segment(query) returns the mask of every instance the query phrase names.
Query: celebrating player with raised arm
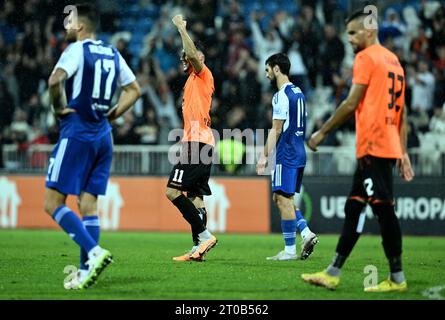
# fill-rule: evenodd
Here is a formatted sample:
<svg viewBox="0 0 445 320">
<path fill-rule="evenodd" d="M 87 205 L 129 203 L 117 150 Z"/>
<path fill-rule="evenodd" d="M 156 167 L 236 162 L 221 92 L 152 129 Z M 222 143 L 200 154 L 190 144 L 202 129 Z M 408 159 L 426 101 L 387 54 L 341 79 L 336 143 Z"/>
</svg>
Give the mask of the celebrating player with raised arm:
<svg viewBox="0 0 445 320">
<path fill-rule="evenodd" d="M 308 146 L 314 151 L 327 134 L 344 122 L 355 113 L 356 122 L 357 168 L 354 175 L 352 188 L 345 206 L 345 218 L 342 233 L 338 242 L 334 259 L 326 270 L 313 274 L 303 274 L 302 278 L 309 283 L 335 289 L 339 284 L 340 270 L 360 236 L 360 216 L 366 205 L 370 205 L 380 224 L 383 248 L 389 263 L 390 277 L 377 285 L 365 288 L 365 292 L 405 291 L 407 286 L 402 268 L 402 235 L 398 219 L 395 214 L 393 190 L 393 167 L 396 163 L 401 176 L 407 181 L 412 180 L 414 175 L 406 149 L 406 108 L 404 104 L 405 76 L 397 56 L 379 44 L 378 37 L 377 17 L 358 11 L 347 20 L 348 39 L 356 55 L 353 72 L 353 84 L 347 97 L 333 115 L 324 124 L 321 129 L 313 134 L 308 142 Z"/>
<path fill-rule="evenodd" d="M 167 186 L 166 194 L 169 200 L 177 207 L 191 227 L 194 245 L 190 251 L 184 255 L 172 258 L 176 261 L 202 261 L 207 252 L 216 245 L 217 240 L 206 228 L 206 211 L 203 197 L 212 194 L 208 184 L 212 164 L 211 159 L 215 142 L 210 126 L 211 122 L 210 115 L 211 100 L 214 90 L 214 80 L 211 72 L 204 63 L 205 58 L 202 47 L 198 49 L 186 30 L 186 22 L 181 15 L 177 15 L 171 20 L 177 28 L 182 40 L 183 48 L 181 59 L 184 71 L 189 75 L 184 88 L 183 103 L 182 107 L 184 124 L 184 135 L 182 141 L 181 160 L 172 169 Z M 182 193 L 186 192 L 187 196 Z M 205 155 L 205 159 L 201 158 Z"/>
<path fill-rule="evenodd" d="M 78 22 L 67 27 L 67 40 L 71 43 L 63 53 L 55 67 L 48 81 L 52 108 L 60 124 L 60 138 L 50 158 L 47 177 L 44 209 L 81 248 L 80 261 L 80 269 L 76 277 L 69 283 L 65 284 L 68 289 L 82 289 L 91 286 L 105 267 L 112 261 L 112 254 L 98 245 L 100 229 L 97 213 L 97 196 L 105 194 L 110 173 L 112 158 L 112 141 L 110 121 L 116 119 L 129 109 L 140 96 L 139 86 L 133 73 L 117 50 L 95 39 L 95 33 L 98 17 L 94 7 L 88 4 L 76 5 L 78 16 L 71 19 Z M 66 205 L 66 199 L 69 194 L 78 196 L 78 205 L 83 221 Z M 111 102 L 117 86 L 121 86 L 123 91 L 116 106 L 111 109 Z"/>
</svg>

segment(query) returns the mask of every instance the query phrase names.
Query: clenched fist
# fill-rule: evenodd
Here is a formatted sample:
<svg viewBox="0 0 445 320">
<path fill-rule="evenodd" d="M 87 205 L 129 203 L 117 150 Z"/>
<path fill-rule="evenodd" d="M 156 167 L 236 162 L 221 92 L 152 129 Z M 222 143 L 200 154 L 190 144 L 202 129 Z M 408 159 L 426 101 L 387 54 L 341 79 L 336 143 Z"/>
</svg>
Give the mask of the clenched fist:
<svg viewBox="0 0 445 320">
<path fill-rule="evenodd" d="M 184 19 L 183 21 L 183 16 L 179 14 L 179 15 L 174 16 L 172 19 L 173 24 L 177 27 L 180 28 L 180 27 L 184 27 L 184 28 L 186 27 L 186 23 L 187 23 Z"/>
</svg>

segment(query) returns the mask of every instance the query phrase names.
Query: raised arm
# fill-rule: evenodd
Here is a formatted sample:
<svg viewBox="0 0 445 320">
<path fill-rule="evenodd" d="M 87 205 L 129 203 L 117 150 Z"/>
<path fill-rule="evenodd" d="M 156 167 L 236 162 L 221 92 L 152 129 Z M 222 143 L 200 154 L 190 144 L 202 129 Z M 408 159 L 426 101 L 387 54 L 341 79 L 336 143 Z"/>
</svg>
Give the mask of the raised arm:
<svg viewBox="0 0 445 320">
<path fill-rule="evenodd" d="M 200 73 L 203 67 L 203 64 L 199 58 L 198 51 L 194 43 L 187 32 L 186 27 L 187 22 L 184 20 L 182 15 L 175 15 L 172 20 L 173 23 L 177 28 L 182 40 L 183 48 L 185 52 L 187 58 L 193 67 L 196 73 Z"/>
</svg>

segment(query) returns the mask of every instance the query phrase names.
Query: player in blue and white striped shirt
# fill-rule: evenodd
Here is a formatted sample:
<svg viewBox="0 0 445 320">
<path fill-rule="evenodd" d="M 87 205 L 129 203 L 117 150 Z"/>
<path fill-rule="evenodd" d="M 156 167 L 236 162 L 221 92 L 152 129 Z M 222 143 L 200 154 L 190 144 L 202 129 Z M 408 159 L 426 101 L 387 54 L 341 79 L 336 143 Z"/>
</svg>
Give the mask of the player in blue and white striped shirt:
<svg viewBox="0 0 445 320">
<path fill-rule="evenodd" d="M 112 139 L 110 122 L 117 118 L 129 109 L 140 96 L 139 86 L 133 73 L 117 50 L 94 39 L 98 17 L 95 10 L 90 4 L 76 6 L 78 17 L 70 16 L 73 22 L 77 21 L 77 25 L 68 25 L 67 40 L 72 42 L 63 53 L 48 81 L 53 112 L 60 121 L 60 137 L 50 159 L 46 181 L 45 210 L 78 245 L 81 249 L 80 271 L 73 281 L 65 284 L 66 289 L 74 289 L 85 288 L 93 284 L 101 272 L 112 260 L 111 253 L 98 245 L 100 229 L 97 213 L 97 196 L 105 194 L 112 161 Z M 66 204 L 66 199 L 69 194 L 78 196 L 79 210 L 83 218 L 83 223 Z M 111 103 L 117 86 L 121 86 L 123 90 L 117 105 L 112 108 Z M 65 82 L 65 90 L 61 87 Z"/>
<path fill-rule="evenodd" d="M 296 230 L 298 229 L 302 237 L 301 259 L 306 259 L 313 251 L 314 246 L 318 243 L 318 238 L 309 228 L 299 209 L 294 206 L 294 192 L 300 192 L 304 170 L 306 163 L 306 154 L 304 146 L 307 114 L 305 98 L 301 90 L 289 81 L 290 60 L 285 54 L 279 53 L 271 56 L 266 60 L 266 76 L 279 91 L 274 95 L 272 103 L 273 109 L 273 124 L 266 143 L 264 152 L 258 162 L 257 169 L 258 174 L 263 174 L 269 158 L 275 149 L 275 166 L 272 172 L 272 185 L 273 199 L 281 213 L 281 224 L 286 248 L 275 256 L 266 258 L 270 260 L 292 260 L 297 259 L 296 246 Z"/>
</svg>

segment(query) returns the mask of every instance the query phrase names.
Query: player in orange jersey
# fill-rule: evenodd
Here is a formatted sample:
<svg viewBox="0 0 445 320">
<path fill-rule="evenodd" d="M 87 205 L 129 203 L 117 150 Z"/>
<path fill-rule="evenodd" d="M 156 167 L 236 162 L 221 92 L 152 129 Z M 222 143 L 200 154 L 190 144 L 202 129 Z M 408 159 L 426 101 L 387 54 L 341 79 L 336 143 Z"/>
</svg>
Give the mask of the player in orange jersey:
<svg viewBox="0 0 445 320">
<path fill-rule="evenodd" d="M 347 97 L 332 116 L 325 122 L 321 129 L 313 134 L 308 142 L 308 146 L 314 151 L 327 134 L 345 122 L 355 112 L 356 123 L 357 167 L 353 180 L 353 186 L 345 206 L 345 217 L 342 234 L 337 245 L 335 258 L 326 270 L 313 274 L 303 274 L 302 278 L 309 283 L 335 289 L 339 283 L 340 270 L 358 240 L 363 226 L 360 217 L 367 204 L 371 206 L 373 213 L 377 216 L 381 231 L 383 248 L 390 267 L 390 275 L 388 279 L 379 284 L 365 288 L 365 292 L 405 291 L 407 286 L 402 267 L 402 235 L 398 219 L 395 213 L 393 191 L 393 168 L 396 163 L 403 180 L 411 181 L 414 175 L 406 149 L 406 109 L 404 103 L 405 77 L 404 72 L 396 55 L 380 45 L 377 36 L 378 32 L 377 17 L 358 11 L 347 20 L 348 39 L 356 55 L 353 72 L 353 84 Z"/>
<path fill-rule="evenodd" d="M 171 20 L 177 28 L 182 40 L 183 48 L 181 59 L 184 71 L 189 75 L 184 88 L 183 103 L 182 107 L 184 123 L 184 133 L 182 141 L 181 159 L 172 169 L 167 186 L 166 194 L 168 198 L 180 211 L 185 219 L 191 226 L 194 245 L 190 251 L 184 255 L 172 258 L 176 261 L 202 261 L 206 253 L 216 245 L 217 240 L 206 228 L 206 211 L 203 197 L 212 193 L 208 184 L 211 170 L 213 149 L 215 144 L 213 134 L 210 127 L 211 123 L 210 114 L 211 101 L 214 90 L 214 80 L 211 72 L 204 63 L 205 58 L 202 47 L 198 49 L 190 37 L 186 29 L 186 22 L 181 15 L 177 15 Z"/>
</svg>

